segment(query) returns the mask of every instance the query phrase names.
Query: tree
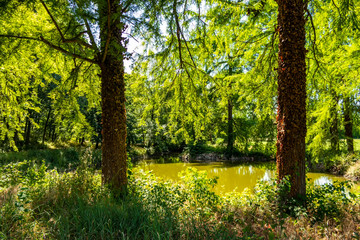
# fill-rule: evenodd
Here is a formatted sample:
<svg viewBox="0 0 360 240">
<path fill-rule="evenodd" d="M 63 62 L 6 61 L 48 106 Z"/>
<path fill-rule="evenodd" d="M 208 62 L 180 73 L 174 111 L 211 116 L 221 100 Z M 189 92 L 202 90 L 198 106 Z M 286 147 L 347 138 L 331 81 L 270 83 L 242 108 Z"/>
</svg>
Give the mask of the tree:
<svg viewBox="0 0 360 240">
<path fill-rule="evenodd" d="M 129 24 L 133 26 L 131 30 L 134 34 L 146 36 L 144 40 L 154 40 L 160 42 L 161 37 L 160 24 L 164 19 L 172 23 L 169 29 L 172 33 L 175 21 L 177 26 L 177 35 L 180 36 L 178 17 L 179 6 L 186 5 L 188 1 L 158 0 L 145 1 L 139 0 L 44 0 L 32 1 L 28 0 L 16 1 L 5 0 L 0 5 L 1 9 L 8 15 L 15 13 L 20 9 L 30 11 L 36 17 L 47 16 L 40 26 L 32 26 L 29 20 L 25 27 L 14 29 L 1 28 L 0 37 L 11 39 L 15 41 L 35 41 L 47 46 L 72 59 L 88 63 L 87 67 L 92 68 L 95 74 L 100 69 L 101 87 L 102 117 L 102 151 L 102 158 L 103 182 L 110 185 L 115 189 L 123 191 L 127 186 L 126 127 L 125 94 L 124 67 L 124 59 L 128 57 L 126 50 L 129 32 L 125 32 Z M 192 1 L 199 6 L 199 1 Z"/>
<path fill-rule="evenodd" d="M 308 74 L 308 103 L 307 116 L 308 120 L 307 139 L 307 149 L 311 157 L 313 162 L 324 162 L 331 155 L 335 156 L 345 151 L 341 143 L 341 139 L 344 134 L 346 139 L 349 138 L 348 142 L 351 146 L 351 125 L 353 125 L 356 133 L 356 124 L 351 123 L 356 120 L 356 110 L 352 106 L 356 106 L 355 102 L 358 83 L 358 73 L 359 65 L 357 59 L 358 58 L 359 46 L 357 39 L 358 31 L 356 22 L 358 21 L 357 12 L 355 9 L 348 9 L 354 7 L 350 2 L 338 1 L 333 1 L 326 3 L 320 1 L 310 5 L 309 6 L 308 16 L 312 16 L 308 26 L 309 32 Z M 340 117 L 341 104 L 343 107 L 343 118 Z M 347 108 L 347 99 L 350 100 L 350 108 Z"/>
<path fill-rule="evenodd" d="M 22 29 L 1 29 L 7 32 L 1 32 L 0 37 L 10 38 L 16 40 L 30 40 L 40 42 L 72 58 L 87 62 L 91 65 L 97 65 L 100 69 L 102 105 L 103 143 L 103 155 L 102 159 L 103 167 L 103 182 L 110 185 L 115 189 L 124 189 L 127 183 L 126 168 L 126 123 L 125 100 L 124 66 L 123 62 L 126 50 L 126 41 L 124 34 L 126 27 L 123 20 L 125 11 L 128 11 L 129 4 L 127 2 L 111 0 L 107 1 L 46 1 L 40 0 L 33 3 L 26 3 L 33 8 L 35 13 L 42 14 L 46 11 L 48 18 L 43 22 L 51 22 L 52 30 L 43 26 L 30 33 Z M 18 9 L 22 7 L 21 2 L 13 1 L 4 4 L 7 9 L 12 8 Z M 100 44 L 96 43 L 95 37 L 93 34 L 95 21 L 100 29 Z M 83 37 L 86 33 L 87 38 Z M 95 13 L 93 10 L 95 4 Z M 48 32 L 52 33 L 51 37 Z M 93 26 L 90 22 L 94 22 Z"/>
<path fill-rule="evenodd" d="M 277 129 L 278 133 L 277 138 L 277 166 L 278 180 L 280 181 L 289 175 L 291 186 L 289 197 L 297 197 L 300 195 L 304 196 L 306 191 L 305 172 L 305 148 L 306 126 L 306 92 L 305 33 L 304 4 L 304 0 L 278 0 L 278 21 L 279 43 L 278 66 L 278 92 Z"/>
</svg>

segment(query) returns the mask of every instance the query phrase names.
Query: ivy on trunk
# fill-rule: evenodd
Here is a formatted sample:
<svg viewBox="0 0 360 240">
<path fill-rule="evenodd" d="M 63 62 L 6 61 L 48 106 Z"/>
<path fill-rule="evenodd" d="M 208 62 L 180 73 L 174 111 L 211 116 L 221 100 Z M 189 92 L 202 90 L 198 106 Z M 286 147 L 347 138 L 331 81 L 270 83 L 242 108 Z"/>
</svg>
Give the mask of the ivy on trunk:
<svg viewBox="0 0 360 240">
<path fill-rule="evenodd" d="M 305 173 L 305 147 L 306 125 L 306 88 L 305 37 L 304 0 L 278 0 L 278 22 L 279 42 L 278 65 L 278 98 L 277 121 L 277 167 L 278 181 L 283 180 L 286 176 L 290 177 L 291 188 L 289 197 L 297 197 L 300 195 L 305 195 L 306 190 Z"/>
</svg>

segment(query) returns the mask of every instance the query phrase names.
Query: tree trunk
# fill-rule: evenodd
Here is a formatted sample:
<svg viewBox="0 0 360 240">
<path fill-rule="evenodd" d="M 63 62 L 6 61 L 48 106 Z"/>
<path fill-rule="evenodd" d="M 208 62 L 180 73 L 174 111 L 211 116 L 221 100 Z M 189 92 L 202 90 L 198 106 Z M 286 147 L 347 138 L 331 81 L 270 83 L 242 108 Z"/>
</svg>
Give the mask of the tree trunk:
<svg viewBox="0 0 360 240">
<path fill-rule="evenodd" d="M 52 138 L 52 142 L 55 142 L 55 138 L 56 128 L 55 123 L 53 126 L 52 135 L 51 140 Z"/>
<path fill-rule="evenodd" d="M 332 89 L 330 90 L 332 102 L 330 108 L 330 130 L 329 128 L 330 134 L 331 150 L 334 152 L 338 152 L 339 150 L 339 139 L 338 120 L 337 108 L 338 102 L 338 97 L 334 89 Z"/>
<path fill-rule="evenodd" d="M 25 137 L 25 144 L 26 148 L 29 146 L 30 140 L 31 126 L 31 122 L 28 116 L 26 119 Z"/>
<path fill-rule="evenodd" d="M 228 111 L 228 125 L 227 142 L 227 151 L 231 157 L 232 154 L 233 148 L 233 116 L 232 118 L 233 105 L 231 100 L 229 96 L 228 101 L 227 109 Z"/>
<path fill-rule="evenodd" d="M 289 176 L 291 187 L 289 197 L 295 197 L 304 196 L 306 192 L 305 171 L 305 147 L 306 125 L 306 88 L 305 37 L 304 0 L 278 0 L 278 23 L 279 39 L 278 70 L 278 93 L 277 126 L 277 155 L 276 157 L 277 163 L 278 183 L 287 176 Z"/>
<path fill-rule="evenodd" d="M 227 151 L 230 157 L 232 155 L 233 149 L 233 119 L 232 114 L 233 116 L 232 110 L 233 112 L 233 106 L 231 98 L 231 93 L 229 93 L 228 100 L 227 108 L 228 112 L 228 123 L 227 142 Z M 229 76 L 233 75 L 232 74 L 232 69 L 233 68 L 229 67 Z M 231 87 L 231 82 L 230 84 L 230 89 Z"/>
<path fill-rule="evenodd" d="M 24 131 L 24 135 L 26 136 L 27 129 L 28 125 L 28 117 L 26 117 L 26 119 Z"/>
<path fill-rule="evenodd" d="M 113 190 L 121 192 L 126 191 L 127 181 L 127 163 L 126 140 L 126 121 L 125 98 L 124 64 L 123 62 L 124 54 L 126 51 L 125 44 L 125 40 L 122 36 L 126 26 L 121 22 L 121 16 L 119 16 L 121 9 L 120 1 L 109 0 L 110 8 L 106 4 L 99 14 L 102 19 L 107 19 L 109 10 L 111 16 L 113 16 L 110 22 L 110 30 L 106 27 L 109 22 L 103 22 L 101 32 L 101 43 L 102 53 L 106 54 L 103 63 L 100 64 L 101 70 L 101 89 L 102 111 L 102 133 L 103 138 L 102 147 L 102 179 L 104 184 L 108 184 Z"/>
<path fill-rule="evenodd" d="M 349 97 L 345 97 L 344 100 L 343 105 L 344 103 L 344 120 L 345 136 L 347 144 L 347 149 L 349 153 L 353 153 L 354 151 L 353 131 L 352 112 L 350 101 L 350 99 Z"/>
<path fill-rule="evenodd" d="M 49 120 L 52 109 L 50 108 L 48 113 L 44 128 L 42 140 L 42 143 L 43 145 L 45 140 L 47 127 Z"/>
<path fill-rule="evenodd" d="M 48 139 L 51 139 L 51 137 L 53 126 L 53 121 L 51 121 L 49 125 L 48 135 Z"/>
</svg>

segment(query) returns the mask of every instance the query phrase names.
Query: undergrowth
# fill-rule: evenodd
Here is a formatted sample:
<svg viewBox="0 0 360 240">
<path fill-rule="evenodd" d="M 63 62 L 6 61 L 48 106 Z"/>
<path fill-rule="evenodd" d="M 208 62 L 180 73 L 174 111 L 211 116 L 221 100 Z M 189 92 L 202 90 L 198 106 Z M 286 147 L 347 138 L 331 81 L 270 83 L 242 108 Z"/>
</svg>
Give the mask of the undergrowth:
<svg viewBox="0 0 360 240">
<path fill-rule="evenodd" d="M 335 183 L 331 185 L 316 186 L 308 184 L 306 198 L 299 202 L 292 202 L 285 198 L 287 186 L 286 180 L 282 185 L 277 185 L 275 181 L 265 182 L 258 182 L 253 191 L 247 189 L 242 193 L 233 192 L 223 196 L 217 195 L 212 191 L 218 180 L 208 177 L 206 173 L 190 168 L 181 173 L 181 181 L 176 183 L 158 178 L 151 173 L 138 170 L 130 171 L 128 193 L 123 199 L 114 198 L 108 188 L 101 184 L 101 174 L 94 166 L 94 156 L 89 152 L 82 155 L 76 169 L 59 172 L 55 169 L 47 169 L 46 164 L 30 160 L 5 164 L 0 167 L 0 239 L 324 239 L 356 239 L 360 230 L 359 197 L 348 192 L 348 183 Z"/>
</svg>

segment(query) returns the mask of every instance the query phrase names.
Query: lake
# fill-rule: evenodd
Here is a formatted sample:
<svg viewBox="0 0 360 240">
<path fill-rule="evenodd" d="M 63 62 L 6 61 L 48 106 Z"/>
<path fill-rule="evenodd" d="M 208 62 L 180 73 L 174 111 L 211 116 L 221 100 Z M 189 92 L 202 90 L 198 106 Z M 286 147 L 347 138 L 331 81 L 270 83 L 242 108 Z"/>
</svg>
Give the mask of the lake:
<svg viewBox="0 0 360 240">
<path fill-rule="evenodd" d="M 155 175 L 164 179 L 165 180 L 179 180 L 178 173 L 189 167 L 193 167 L 199 170 L 203 170 L 207 172 L 209 177 L 218 177 L 218 183 L 214 190 L 216 193 L 221 194 L 234 191 L 241 192 L 246 188 L 253 188 L 258 180 L 268 180 L 275 178 L 276 170 L 276 165 L 274 162 L 260 163 L 254 163 L 232 164 L 222 162 L 202 163 L 186 163 L 182 162 L 168 163 L 160 160 L 145 160 L 147 161 L 142 161 L 137 164 L 136 168 L 148 171 L 152 171 Z M 345 181 L 345 178 L 325 173 L 307 173 L 307 177 L 311 179 L 310 182 L 319 185 L 330 183 L 334 181 Z"/>
</svg>

